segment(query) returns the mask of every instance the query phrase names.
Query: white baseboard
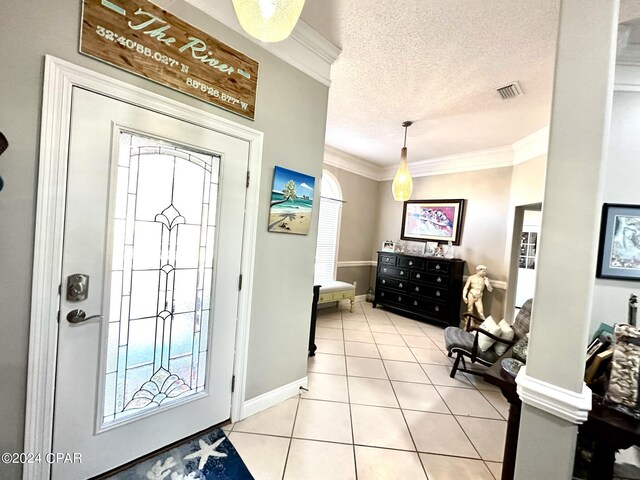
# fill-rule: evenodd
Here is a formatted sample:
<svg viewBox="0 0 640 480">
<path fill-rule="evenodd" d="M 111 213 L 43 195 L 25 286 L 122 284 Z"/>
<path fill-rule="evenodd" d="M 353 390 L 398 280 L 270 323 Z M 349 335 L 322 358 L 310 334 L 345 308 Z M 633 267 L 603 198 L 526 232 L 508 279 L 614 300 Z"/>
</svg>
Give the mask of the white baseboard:
<svg viewBox="0 0 640 480">
<path fill-rule="evenodd" d="M 233 421 L 239 421 L 280 403 L 300 393 L 300 387 L 307 388 L 308 382 L 307 376 L 283 386 L 270 391 L 244 402 L 239 418 Z"/>
<path fill-rule="evenodd" d="M 355 301 L 358 302 L 365 302 L 366 300 L 366 294 L 362 294 L 364 295 L 356 295 L 355 297 Z"/>
</svg>

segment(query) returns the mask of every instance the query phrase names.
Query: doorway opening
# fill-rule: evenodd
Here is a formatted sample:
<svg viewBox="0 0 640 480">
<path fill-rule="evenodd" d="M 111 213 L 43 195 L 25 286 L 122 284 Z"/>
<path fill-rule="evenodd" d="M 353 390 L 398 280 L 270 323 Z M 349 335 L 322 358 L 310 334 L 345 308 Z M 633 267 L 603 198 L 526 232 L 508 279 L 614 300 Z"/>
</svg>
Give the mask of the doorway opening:
<svg viewBox="0 0 640 480">
<path fill-rule="evenodd" d="M 506 316 L 515 318 L 517 311 L 527 299 L 534 297 L 538 247 L 542 216 L 542 203 L 536 203 L 515 207 L 513 234 L 512 238 L 508 288 L 506 303 Z"/>
</svg>

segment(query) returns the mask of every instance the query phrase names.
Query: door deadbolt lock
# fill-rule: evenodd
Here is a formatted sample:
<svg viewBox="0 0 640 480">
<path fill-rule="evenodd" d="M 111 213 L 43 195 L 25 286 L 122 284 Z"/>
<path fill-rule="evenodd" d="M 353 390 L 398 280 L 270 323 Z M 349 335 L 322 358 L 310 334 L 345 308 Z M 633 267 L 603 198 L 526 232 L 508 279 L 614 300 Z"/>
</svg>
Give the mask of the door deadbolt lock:
<svg viewBox="0 0 640 480">
<path fill-rule="evenodd" d="M 67 293 L 66 297 L 68 301 L 76 302 L 86 300 L 88 296 L 89 276 L 84 274 L 73 274 L 67 277 Z"/>
</svg>

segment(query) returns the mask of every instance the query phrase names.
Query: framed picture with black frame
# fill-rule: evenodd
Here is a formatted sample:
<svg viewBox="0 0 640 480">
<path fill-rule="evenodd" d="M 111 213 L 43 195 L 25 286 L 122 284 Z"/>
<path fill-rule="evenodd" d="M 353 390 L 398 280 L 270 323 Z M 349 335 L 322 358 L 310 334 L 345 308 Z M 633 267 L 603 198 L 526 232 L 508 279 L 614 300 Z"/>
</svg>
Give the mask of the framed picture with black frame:
<svg viewBox="0 0 640 480">
<path fill-rule="evenodd" d="M 640 281 L 640 205 L 614 204 L 603 204 L 597 265 L 596 278 L 602 278 L 633 280 Z"/>
<path fill-rule="evenodd" d="M 402 240 L 445 243 L 451 241 L 453 245 L 460 245 L 464 215 L 465 199 L 454 199 L 452 200 L 410 200 L 404 202 L 401 236 Z"/>
</svg>

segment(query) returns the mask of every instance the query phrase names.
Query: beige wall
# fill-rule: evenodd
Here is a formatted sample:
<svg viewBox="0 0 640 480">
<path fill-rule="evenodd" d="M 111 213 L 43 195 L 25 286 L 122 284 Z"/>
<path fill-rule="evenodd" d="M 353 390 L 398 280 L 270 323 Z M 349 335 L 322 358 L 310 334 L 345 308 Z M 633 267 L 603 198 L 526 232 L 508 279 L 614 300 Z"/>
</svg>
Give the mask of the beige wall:
<svg viewBox="0 0 640 480">
<path fill-rule="evenodd" d="M 543 197 L 544 191 L 546 164 L 546 155 L 541 155 L 525 162 L 518 164 L 513 167 L 510 195 L 510 202 L 513 207 L 532 204 L 541 202 Z"/>
<path fill-rule="evenodd" d="M 267 233 L 266 229 L 274 165 L 279 165 L 321 178 L 328 89 L 231 30 L 180 0 L 171 3 L 169 10 L 198 27 L 259 61 L 260 69 L 256 121 L 250 121 L 79 54 L 78 41 L 81 2 L 74 0 L 24 2 L 9 0 L 3 3 L 3 13 L 0 17 L 0 61 L 2 68 L 0 128 L 9 140 L 10 146 L 0 159 L 0 173 L 5 181 L 5 188 L 0 194 L 0 266 L 0 323 L 2 330 L 0 343 L 0 452 L 22 452 L 27 368 L 31 282 L 44 54 L 49 54 L 265 132 L 260 198 L 264 200 L 259 212 L 253 298 L 251 307 L 250 346 L 247 379 L 247 399 L 251 398 L 306 376 L 306 355 L 313 280 L 313 268 L 317 230 L 317 216 L 308 236 Z M 1 478 L 19 478 L 20 466 L 2 465 Z M 282 314 L 283 298 L 286 298 L 286 315 Z M 282 275 L 293 270 L 297 275 Z"/>
<path fill-rule="evenodd" d="M 613 100 L 609 149 L 604 178 L 603 201 L 607 203 L 640 204 L 640 190 L 637 185 L 640 174 L 640 163 L 637 156 L 640 151 L 640 138 L 637 129 L 640 124 L 640 93 L 630 92 L 615 92 Z M 600 323 L 614 324 L 627 322 L 628 302 L 630 294 L 640 295 L 640 284 L 636 281 L 604 279 L 596 279 L 593 295 L 592 315 L 590 329 L 591 335 L 595 332 Z"/>
<path fill-rule="evenodd" d="M 345 203 L 343 203 L 338 248 L 338 262 L 369 261 L 375 259 L 373 243 L 377 229 L 378 217 L 377 207 L 378 203 L 378 182 L 333 166 L 325 164 L 324 167 L 336 177 L 340 185 Z M 338 266 L 336 279 L 350 283 L 357 282 L 356 295 L 364 295 L 372 283 L 370 279 L 372 267 L 368 265 L 344 267 Z"/>
<path fill-rule="evenodd" d="M 523 207 L 527 205 L 540 204 L 543 200 L 547 157 L 546 154 L 516 165 L 512 169 L 512 176 L 509 209 L 506 221 L 505 254 L 504 263 L 508 271 L 508 282 L 505 303 L 505 316 L 508 320 L 512 320 L 516 301 L 516 290 L 519 272 L 518 265 L 518 256 L 520 245 L 520 236 L 524 211 Z M 535 277 L 529 281 L 535 282 Z"/>
<path fill-rule="evenodd" d="M 414 188 L 411 199 L 466 199 L 466 210 L 460 246 L 454 247 L 454 256 L 467 262 L 464 274 L 475 273 L 476 265 L 483 264 L 489 268 L 489 277 L 493 280 L 505 281 L 507 277 L 507 265 L 504 261 L 507 229 L 507 220 L 509 216 L 510 191 L 512 168 L 507 167 L 467 172 L 414 178 Z M 377 249 L 385 239 L 400 240 L 403 203 L 394 201 L 391 192 L 391 181 L 386 181 L 379 184 L 379 220 L 375 245 Z M 495 317 L 504 318 L 504 290 L 496 289 L 484 296 L 485 312 L 489 312 Z"/>
<path fill-rule="evenodd" d="M 341 187 L 344 203 L 342 207 L 338 256 L 338 261 L 356 261 L 373 259 L 372 254 L 372 243 L 377 227 L 377 220 L 378 214 L 377 210 L 378 182 L 333 166 L 325 164 L 324 167 L 336 177 Z"/>
</svg>

